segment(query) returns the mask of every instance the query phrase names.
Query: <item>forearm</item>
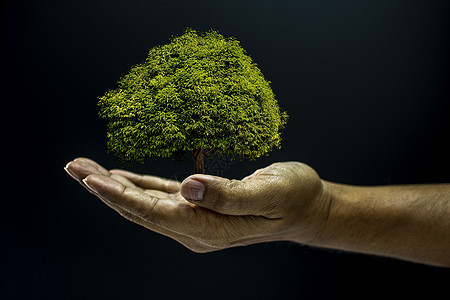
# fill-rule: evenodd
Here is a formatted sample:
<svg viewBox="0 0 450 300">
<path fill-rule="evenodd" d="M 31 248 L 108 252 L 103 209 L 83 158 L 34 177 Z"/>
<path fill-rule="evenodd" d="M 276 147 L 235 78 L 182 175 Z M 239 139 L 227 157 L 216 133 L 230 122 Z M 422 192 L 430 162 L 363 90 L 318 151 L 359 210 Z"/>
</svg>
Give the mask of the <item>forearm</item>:
<svg viewBox="0 0 450 300">
<path fill-rule="evenodd" d="M 450 184 L 365 187 L 361 187 L 339 184 L 323 181 L 324 189 L 322 195 L 330 200 L 330 205 L 328 217 L 323 229 L 313 243 L 316 246 L 394 257 L 407 260 L 450 267 Z"/>
</svg>

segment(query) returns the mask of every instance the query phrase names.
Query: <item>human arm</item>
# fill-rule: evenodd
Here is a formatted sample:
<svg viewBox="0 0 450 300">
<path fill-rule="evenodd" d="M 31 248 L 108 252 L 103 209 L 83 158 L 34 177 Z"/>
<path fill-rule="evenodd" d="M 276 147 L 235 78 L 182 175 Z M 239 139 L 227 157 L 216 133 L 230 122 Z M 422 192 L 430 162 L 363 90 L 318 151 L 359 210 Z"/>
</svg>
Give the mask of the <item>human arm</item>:
<svg viewBox="0 0 450 300">
<path fill-rule="evenodd" d="M 323 181 L 324 187 L 324 197 L 329 197 L 331 204 L 328 217 L 324 229 L 312 243 L 317 246 L 363 253 L 387 256 L 417 262 L 450 267 L 450 184 L 408 185 L 400 185 L 365 187 L 340 184 Z"/>
<path fill-rule="evenodd" d="M 126 218 L 151 230 L 170 237 L 196 252 L 208 252 L 235 246 L 247 245 L 261 242 L 286 240 L 308 245 L 387 256 L 437 265 L 449 266 L 450 214 L 449 185 L 383 187 L 358 187 L 333 183 L 322 180 L 313 169 L 299 162 L 276 163 L 259 170 L 241 180 L 230 180 L 215 176 L 196 174 L 190 176 L 182 182 L 120 170 L 107 170 L 91 160 L 84 158 L 79 158 L 66 165 L 66 171 L 91 192 Z M 195 180 L 205 187 L 201 200 L 194 200 L 198 195 Z"/>
</svg>

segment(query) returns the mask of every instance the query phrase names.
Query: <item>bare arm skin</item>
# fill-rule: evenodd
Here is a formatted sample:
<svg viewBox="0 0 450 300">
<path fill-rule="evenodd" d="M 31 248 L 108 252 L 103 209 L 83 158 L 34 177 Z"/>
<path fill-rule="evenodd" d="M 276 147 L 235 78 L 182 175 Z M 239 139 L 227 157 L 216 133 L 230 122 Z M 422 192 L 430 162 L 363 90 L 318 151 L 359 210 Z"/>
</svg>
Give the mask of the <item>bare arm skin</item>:
<svg viewBox="0 0 450 300">
<path fill-rule="evenodd" d="M 318 246 L 364 253 L 388 256 L 401 259 L 450 267 L 450 184 L 414 185 L 363 187 L 339 184 L 323 181 L 324 187 L 324 196 L 331 198 L 331 205 L 328 219 L 325 228 L 314 242 Z"/>
<path fill-rule="evenodd" d="M 297 162 L 276 163 L 257 171 L 241 180 L 233 180 L 209 175 L 195 174 L 180 182 L 155 176 L 143 175 L 121 170 L 108 170 L 88 158 L 78 158 L 66 165 L 65 171 L 85 188 L 127 219 L 156 232 L 174 239 L 193 251 L 201 253 L 262 242 L 286 240 L 308 245 L 385 256 L 439 266 L 450 266 L 450 184 L 428 185 L 362 187 L 339 184 L 321 180 L 317 173 L 307 165 Z"/>
</svg>

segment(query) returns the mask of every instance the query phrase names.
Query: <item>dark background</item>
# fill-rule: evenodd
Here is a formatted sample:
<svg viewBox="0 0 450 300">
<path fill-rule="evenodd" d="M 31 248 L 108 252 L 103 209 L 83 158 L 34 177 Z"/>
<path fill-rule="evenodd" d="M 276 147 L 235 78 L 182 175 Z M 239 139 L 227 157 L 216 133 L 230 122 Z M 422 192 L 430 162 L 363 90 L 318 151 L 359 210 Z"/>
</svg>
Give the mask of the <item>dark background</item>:
<svg viewBox="0 0 450 300">
<path fill-rule="evenodd" d="M 449 270 L 384 258 L 312 248 L 285 242 L 261 244 L 199 255 L 191 252 L 171 239 L 156 234 L 125 220 L 79 186 L 63 170 L 64 164 L 78 156 L 90 157 L 108 168 L 122 167 L 106 150 L 105 125 L 97 116 L 97 97 L 115 86 L 117 79 L 145 57 L 149 48 L 167 42 L 171 36 L 181 34 L 188 26 L 202 31 L 212 28 L 227 36 L 235 36 L 270 80 L 280 105 L 291 116 L 282 137 L 282 149 L 256 161 L 234 162 L 222 176 L 230 178 L 241 178 L 273 162 L 295 160 L 310 164 L 325 180 L 362 185 L 450 182 L 449 27 L 450 1 L 442 1 L 323 1 L 178 1 L 134 0 L 128 1 L 84 0 L 73 1 L 49 0 L 19 1 L 1 1 L 1 114 L 3 136 L 1 230 L 1 273 L 0 299 L 173 299 L 177 297 L 187 299 L 325 299 L 338 296 L 356 297 L 400 295 L 402 299 L 424 292 L 431 298 L 448 296 L 450 276 Z M 168 159 L 159 159 L 142 165 L 130 166 L 132 170 L 171 178 L 192 172 L 193 162 L 175 163 Z"/>
</svg>

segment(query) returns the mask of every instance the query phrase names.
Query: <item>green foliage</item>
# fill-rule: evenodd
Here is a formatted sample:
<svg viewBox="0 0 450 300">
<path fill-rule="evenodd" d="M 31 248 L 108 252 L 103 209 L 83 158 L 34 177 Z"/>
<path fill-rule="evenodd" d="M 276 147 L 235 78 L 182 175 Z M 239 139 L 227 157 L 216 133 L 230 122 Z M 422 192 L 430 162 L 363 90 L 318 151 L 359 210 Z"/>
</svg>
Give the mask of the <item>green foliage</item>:
<svg viewBox="0 0 450 300">
<path fill-rule="evenodd" d="M 224 37 L 215 31 L 203 33 L 188 29 L 183 35 L 172 37 L 170 43 L 150 49 L 147 59 L 131 68 L 130 72 L 118 81 L 118 87 L 99 98 L 100 116 L 107 121 L 107 134 L 108 148 L 124 161 L 136 160 L 142 162 L 147 158 L 164 157 L 176 157 L 181 153 L 193 151 L 197 149 L 214 150 L 219 154 L 233 158 L 248 159 L 252 160 L 268 153 L 274 147 L 280 148 L 280 132 L 286 123 L 288 116 L 286 112 L 281 112 L 269 83 L 236 39 Z"/>
</svg>

